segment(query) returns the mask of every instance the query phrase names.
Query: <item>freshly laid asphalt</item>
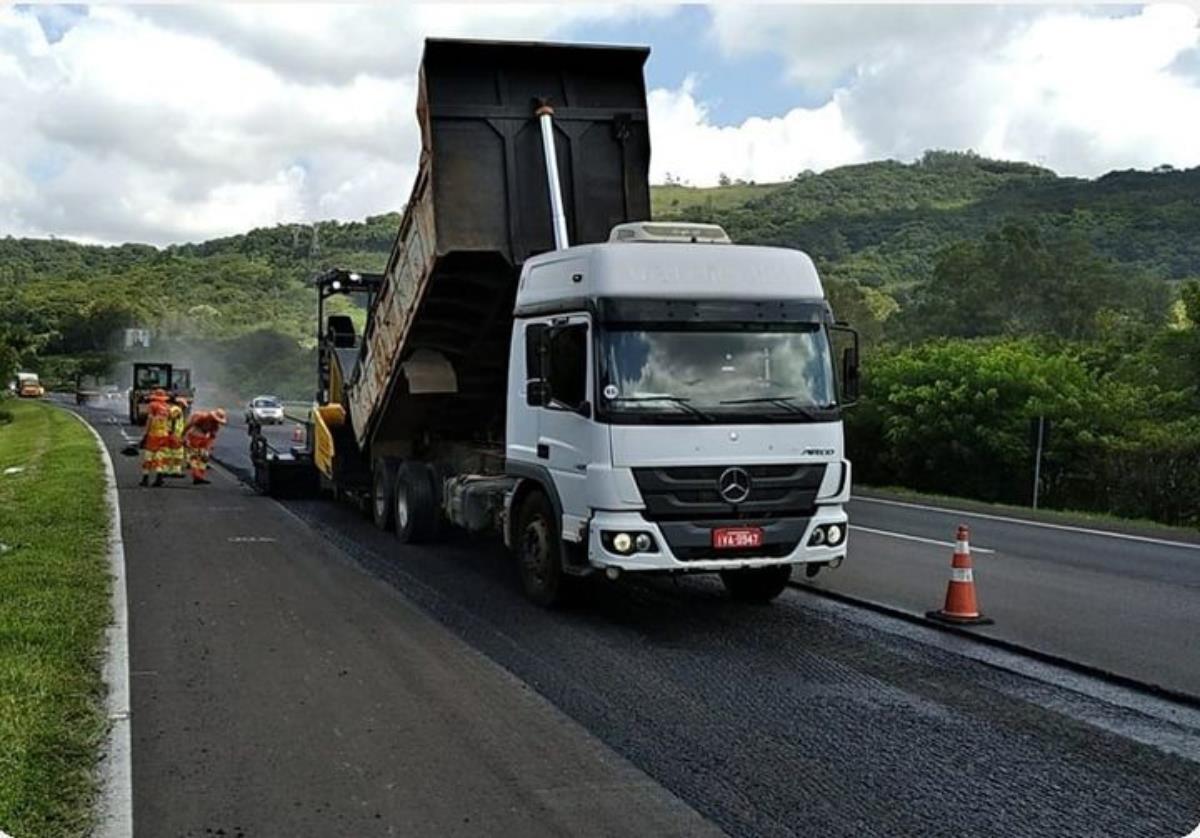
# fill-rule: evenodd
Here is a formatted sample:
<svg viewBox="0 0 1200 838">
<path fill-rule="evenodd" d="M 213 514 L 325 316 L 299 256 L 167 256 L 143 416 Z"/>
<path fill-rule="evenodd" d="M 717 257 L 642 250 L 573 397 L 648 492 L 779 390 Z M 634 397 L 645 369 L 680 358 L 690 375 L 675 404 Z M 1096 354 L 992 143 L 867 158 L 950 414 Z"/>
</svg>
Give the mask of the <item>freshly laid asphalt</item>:
<svg viewBox="0 0 1200 838">
<path fill-rule="evenodd" d="M 1200 821 L 1200 712 L 1148 702 L 1074 676 L 1032 674 L 973 657 L 931 630 L 897 628 L 796 590 L 766 608 L 736 604 L 709 578 L 594 585 L 583 603 L 566 611 L 541 611 L 522 598 L 512 564 L 494 542 L 459 539 L 430 548 L 403 547 L 350 508 L 319 499 L 274 504 L 219 474 L 214 486 L 124 491 L 132 637 L 135 814 L 141 835 L 204 834 L 209 828 L 256 835 L 445 834 L 691 834 L 707 821 L 734 835 L 1187 835 Z M 470 807 L 470 823 L 453 820 L 457 807 Z M 172 554 L 160 547 L 176 540 L 189 545 Z M 125 460 L 123 481 L 131 483 L 133 460 Z"/>
</svg>

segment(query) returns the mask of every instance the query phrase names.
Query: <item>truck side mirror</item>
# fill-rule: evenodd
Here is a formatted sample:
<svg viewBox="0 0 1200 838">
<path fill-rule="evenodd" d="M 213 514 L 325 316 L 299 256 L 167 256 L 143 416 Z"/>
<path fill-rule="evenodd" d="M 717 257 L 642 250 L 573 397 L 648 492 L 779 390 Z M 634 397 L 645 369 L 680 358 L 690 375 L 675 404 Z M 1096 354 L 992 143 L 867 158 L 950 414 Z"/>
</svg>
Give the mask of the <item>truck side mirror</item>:
<svg viewBox="0 0 1200 838">
<path fill-rule="evenodd" d="M 860 377 L 858 347 L 852 346 L 845 349 L 843 355 L 842 371 L 843 393 L 842 401 L 843 405 L 853 404 L 859 399 L 860 391 Z"/>
<path fill-rule="evenodd" d="M 840 386 L 839 400 L 842 407 L 850 406 L 858 401 L 860 394 L 860 384 L 859 353 L 860 341 L 858 332 L 846 323 L 838 322 L 830 326 L 831 331 L 848 336 L 851 343 L 843 350 L 840 374 Z"/>
<path fill-rule="evenodd" d="M 537 407 L 544 407 L 550 402 L 551 396 L 549 383 L 543 379 L 530 379 L 526 385 L 526 400 L 528 406 Z"/>
</svg>

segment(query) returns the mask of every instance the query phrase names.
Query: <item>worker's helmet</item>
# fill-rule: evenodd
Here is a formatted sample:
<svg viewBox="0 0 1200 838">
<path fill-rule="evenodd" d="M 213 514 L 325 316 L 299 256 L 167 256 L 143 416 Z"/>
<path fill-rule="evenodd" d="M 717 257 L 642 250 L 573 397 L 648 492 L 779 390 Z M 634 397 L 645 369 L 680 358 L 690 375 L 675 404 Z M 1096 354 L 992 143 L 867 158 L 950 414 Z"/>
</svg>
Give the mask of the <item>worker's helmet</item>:
<svg viewBox="0 0 1200 838">
<path fill-rule="evenodd" d="M 169 415 L 174 418 L 180 417 L 183 413 L 183 409 L 180 405 L 176 404 L 171 404 L 169 408 Z"/>
<path fill-rule="evenodd" d="M 165 390 L 160 388 L 153 391 L 150 396 L 150 399 L 156 401 L 164 401 L 168 400 L 168 395 Z"/>
<path fill-rule="evenodd" d="M 227 415 L 225 410 L 221 408 L 216 408 L 212 414 L 213 418 L 220 424 L 224 425 L 227 421 Z"/>
<path fill-rule="evenodd" d="M 188 405 L 188 401 L 186 397 L 182 396 L 175 396 L 175 404 L 184 409 L 186 409 Z"/>
</svg>

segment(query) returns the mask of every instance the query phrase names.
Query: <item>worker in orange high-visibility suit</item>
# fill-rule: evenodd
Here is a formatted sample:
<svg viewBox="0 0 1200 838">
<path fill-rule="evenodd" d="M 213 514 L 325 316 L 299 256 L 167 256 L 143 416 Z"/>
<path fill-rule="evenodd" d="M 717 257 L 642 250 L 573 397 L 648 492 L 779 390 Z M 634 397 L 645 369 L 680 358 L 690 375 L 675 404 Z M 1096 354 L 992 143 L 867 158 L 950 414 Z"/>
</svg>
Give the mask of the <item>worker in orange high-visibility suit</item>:
<svg viewBox="0 0 1200 838">
<path fill-rule="evenodd" d="M 168 430 L 169 434 L 168 444 L 164 451 L 162 473 L 170 477 L 183 477 L 186 459 L 184 445 L 184 432 L 186 425 L 186 417 L 182 400 L 177 400 L 169 406 Z"/>
<path fill-rule="evenodd" d="M 206 478 L 207 467 L 212 447 L 220 427 L 227 423 L 226 412 L 221 408 L 211 411 L 196 411 L 189 419 L 186 426 L 185 441 L 188 459 L 194 484 L 206 484 L 210 482 Z"/>
<path fill-rule="evenodd" d="M 169 443 L 169 418 L 168 395 L 164 390 L 156 389 L 150 396 L 147 413 L 146 426 L 141 442 L 142 474 L 140 485 L 144 486 L 149 485 L 152 475 L 154 479 L 153 486 L 158 487 L 163 485 L 163 469 Z"/>
</svg>

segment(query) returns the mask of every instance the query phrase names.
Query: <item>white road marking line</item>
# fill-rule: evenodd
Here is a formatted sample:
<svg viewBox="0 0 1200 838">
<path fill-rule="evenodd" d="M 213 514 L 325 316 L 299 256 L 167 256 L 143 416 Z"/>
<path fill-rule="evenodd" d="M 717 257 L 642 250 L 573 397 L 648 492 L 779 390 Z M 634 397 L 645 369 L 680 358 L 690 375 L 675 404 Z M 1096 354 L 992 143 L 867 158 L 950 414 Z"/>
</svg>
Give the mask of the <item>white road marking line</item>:
<svg viewBox="0 0 1200 838">
<path fill-rule="evenodd" d="M 227 538 L 227 541 L 231 543 L 275 543 L 277 539 L 270 537 L 248 536 L 232 536 Z"/>
<path fill-rule="evenodd" d="M 1200 544 L 1167 540 L 1144 536 L 1034 521 L 997 515 L 883 499 L 859 496 L 853 496 L 852 501 L 889 505 L 998 521 L 1085 534 L 1182 548 L 1200 551 Z"/>
<path fill-rule="evenodd" d="M 104 679 L 107 689 L 106 709 L 110 725 L 100 772 L 100 787 L 95 834 L 101 838 L 128 838 L 132 833 L 132 779 L 131 754 L 130 679 L 126 577 L 119 499 L 113 463 L 104 440 L 95 428 L 82 416 L 68 409 L 94 436 L 100 451 L 105 473 L 105 491 L 109 514 L 109 568 L 113 578 L 110 596 L 112 623 L 106 631 L 107 646 L 104 667 Z"/>
<path fill-rule="evenodd" d="M 906 534 L 870 528 L 852 524 L 849 529 L 890 537 L 947 547 L 956 548 L 955 542 L 937 540 Z M 993 554 L 995 550 L 971 545 L 970 549 L 972 553 Z"/>
</svg>

